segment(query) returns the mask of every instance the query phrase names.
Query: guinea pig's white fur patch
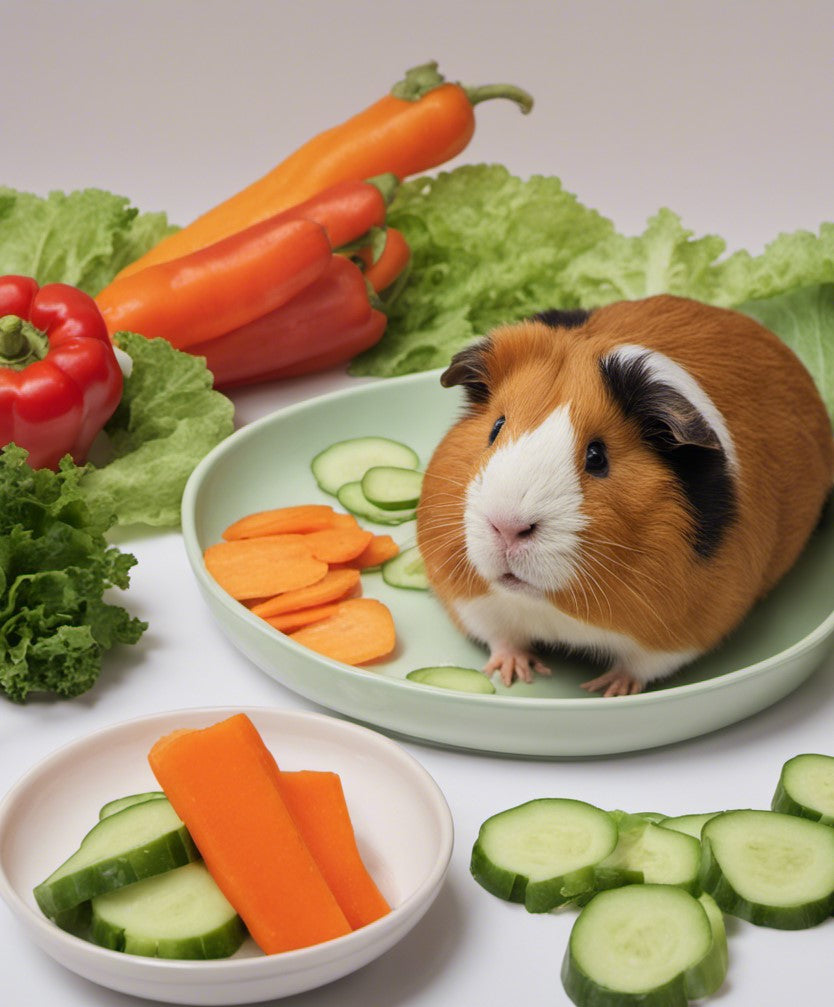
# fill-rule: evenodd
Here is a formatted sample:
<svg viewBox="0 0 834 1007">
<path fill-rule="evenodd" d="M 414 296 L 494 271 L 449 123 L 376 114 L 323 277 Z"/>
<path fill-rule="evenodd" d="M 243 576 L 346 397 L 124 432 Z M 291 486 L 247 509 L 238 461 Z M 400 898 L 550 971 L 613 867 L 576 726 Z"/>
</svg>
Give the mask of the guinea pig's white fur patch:
<svg viewBox="0 0 834 1007">
<path fill-rule="evenodd" d="M 724 452 L 731 469 L 738 470 L 738 458 L 734 442 L 721 413 L 705 390 L 688 371 L 663 353 L 635 344 L 626 344 L 618 347 L 606 356 L 608 360 L 614 358 L 621 361 L 631 361 L 635 359 L 641 359 L 651 374 L 652 378 L 677 390 L 696 408 L 713 430 Z"/>
<path fill-rule="evenodd" d="M 498 447 L 467 489 L 464 519 L 467 549 L 470 560 L 481 575 L 490 582 L 510 573 L 542 592 L 553 591 L 565 586 L 574 575 L 580 543 L 579 533 L 589 521 L 581 511 L 582 494 L 575 462 L 575 437 L 568 404 L 558 406 L 537 428 L 511 439 L 505 425 L 499 434 Z M 535 526 L 534 533 L 507 546 L 495 528 L 500 525 Z"/>
</svg>

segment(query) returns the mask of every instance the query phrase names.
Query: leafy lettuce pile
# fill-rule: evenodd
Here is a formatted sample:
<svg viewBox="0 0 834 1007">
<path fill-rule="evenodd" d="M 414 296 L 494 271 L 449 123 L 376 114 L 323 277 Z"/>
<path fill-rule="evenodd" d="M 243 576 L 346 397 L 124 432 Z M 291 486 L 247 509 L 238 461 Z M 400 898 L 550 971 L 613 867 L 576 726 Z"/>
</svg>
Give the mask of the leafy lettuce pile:
<svg viewBox="0 0 834 1007">
<path fill-rule="evenodd" d="M 89 508 L 79 487 L 84 471 L 66 460 L 57 473 L 47 469 L 33 471 L 26 462 L 26 451 L 12 444 L 0 451 L 0 691 L 16 702 L 24 702 L 31 693 L 52 693 L 67 699 L 87 691 L 99 677 L 103 653 L 118 643 L 136 643 L 147 625 L 103 598 L 105 591 L 113 587 L 127 589 L 135 557 L 107 544 L 105 534 L 112 521 L 99 507 Z"/>
<path fill-rule="evenodd" d="M 834 223 L 824 223 L 817 235 L 804 231 L 779 235 L 758 257 L 741 250 L 725 257 L 726 241 L 715 235 L 695 237 L 671 210 L 661 208 L 638 237 L 618 234 L 612 222 L 565 190 L 557 177 L 534 176 L 525 182 L 498 165 L 466 165 L 433 177 L 423 177 L 402 184 L 389 210 L 389 224 L 403 232 L 413 250 L 410 279 L 390 309 L 388 329 L 380 343 L 353 361 L 351 372 L 357 375 L 391 376 L 444 366 L 456 351 L 497 323 L 517 320 L 545 308 L 595 307 L 620 299 L 634 299 L 665 291 L 748 312 L 781 336 L 801 358 L 818 383 L 830 411 L 834 416 Z"/>
</svg>

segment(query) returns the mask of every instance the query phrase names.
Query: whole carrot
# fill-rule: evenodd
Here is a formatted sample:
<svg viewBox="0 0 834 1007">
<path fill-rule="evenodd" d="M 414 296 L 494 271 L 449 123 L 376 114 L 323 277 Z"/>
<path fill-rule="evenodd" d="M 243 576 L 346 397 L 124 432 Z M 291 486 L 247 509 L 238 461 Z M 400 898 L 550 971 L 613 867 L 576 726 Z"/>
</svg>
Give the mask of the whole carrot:
<svg viewBox="0 0 834 1007">
<path fill-rule="evenodd" d="M 111 335 L 120 330 L 132 330 L 150 338 L 163 337 L 181 350 L 216 337 L 271 312 L 292 299 L 322 275 L 332 259 L 332 250 L 324 227 L 307 219 L 276 220 L 272 217 L 199 250 L 112 281 L 95 299 Z"/>
<path fill-rule="evenodd" d="M 262 177 L 164 240 L 125 270 L 124 274 L 210 244 L 263 218 L 302 202 L 322 189 L 341 181 L 363 179 L 389 172 L 401 179 L 434 168 L 462 152 L 475 130 L 474 105 L 497 97 L 514 100 L 525 114 L 532 108 L 532 96 L 514 85 L 501 84 L 470 87 L 444 81 L 435 61 L 410 69 L 388 94 L 345 122 L 313 137 Z"/>
</svg>

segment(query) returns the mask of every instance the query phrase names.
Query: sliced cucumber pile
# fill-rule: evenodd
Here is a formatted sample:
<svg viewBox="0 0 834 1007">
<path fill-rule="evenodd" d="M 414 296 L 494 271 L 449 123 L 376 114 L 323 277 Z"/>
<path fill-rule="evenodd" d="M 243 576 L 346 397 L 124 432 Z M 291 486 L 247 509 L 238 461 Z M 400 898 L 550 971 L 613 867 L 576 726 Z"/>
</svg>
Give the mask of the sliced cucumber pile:
<svg viewBox="0 0 834 1007">
<path fill-rule="evenodd" d="M 484 821 L 472 850 L 471 872 L 482 887 L 504 900 L 523 903 L 529 912 L 544 912 L 567 903 L 580 909 L 562 965 L 562 982 L 572 1001 L 580 1007 L 679 1007 L 714 993 L 722 985 L 729 964 L 724 912 L 759 925 L 780 929 L 812 928 L 834 913 L 834 757 L 807 753 L 785 762 L 769 810 L 738 810 L 669 816 L 653 812 L 604 811 L 593 805 L 565 798 L 541 798 L 496 814 Z"/>
<path fill-rule="evenodd" d="M 199 853 L 185 826 L 166 799 L 133 804 L 102 819 L 86 835 L 75 853 L 34 889 L 34 896 L 43 913 L 51 918 L 96 896 L 199 859 Z"/>
<path fill-rule="evenodd" d="M 99 822 L 85 835 L 77 851 L 33 891 L 40 909 L 58 926 L 76 936 L 125 953 L 157 957 L 200 959 L 225 957 L 237 951 L 245 936 L 245 927 L 208 872 L 186 828 L 162 792 L 152 791 L 109 800 L 99 811 Z"/>
<path fill-rule="evenodd" d="M 417 546 L 412 546 L 402 550 L 382 565 L 382 576 L 384 581 L 391 586 L 415 590 L 428 590 L 429 584 L 423 558 Z"/>
<path fill-rule="evenodd" d="M 803 754 L 790 759 L 784 764 L 771 805 L 771 810 L 799 816 L 834 827 L 834 757 L 820 754 Z"/>
<path fill-rule="evenodd" d="M 385 437 L 367 436 L 340 441 L 319 452 L 311 462 L 312 473 L 319 487 L 325 492 L 336 497 L 345 509 L 357 516 L 381 524 L 394 525 L 415 519 L 423 475 L 418 471 L 419 457 L 409 446 Z"/>
<path fill-rule="evenodd" d="M 202 861 L 192 863 L 94 898 L 92 902 L 91 937 L 94 942 L 110 949 L 136 955 L 176 959 L 209 959 L 227 957 L 238 949 L 247 933 L 240 918 L 217 886 Z"/>
<path fill-rule="evenodd" d="M 409 681 L 438 688 L 473 694 L 495 694 L 495 688 L 491 681 L 482 672 L 472 668 L 453 666 L 433 666 L 414 669 L 405 676 Z"/>
</svg>

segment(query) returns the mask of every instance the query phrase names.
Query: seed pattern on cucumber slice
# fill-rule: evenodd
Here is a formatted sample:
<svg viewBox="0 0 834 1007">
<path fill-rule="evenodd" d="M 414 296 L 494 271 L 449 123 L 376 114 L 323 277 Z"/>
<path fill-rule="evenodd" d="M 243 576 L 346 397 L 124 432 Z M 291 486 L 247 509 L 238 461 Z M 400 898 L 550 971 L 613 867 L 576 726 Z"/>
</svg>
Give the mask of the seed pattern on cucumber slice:
<svg viewBox="0 0 834 1007">
<path fill-rule="evenodd" d="M 834 827 L 834 757 L 820 754 L 802 754 L 792 758 L 783 765 L 771 805 L 771 810 L 805 818 Z"/>
<path fill-rule="evenodd" d="M 33 890 L 35 898 L 44 915 L 52 917 L 100 894 L 183 865 L 199 858 L 199 853 L 185 826 L 176 814 L 166 798 L 134 804 L 99 821 L 82 840 L 78 850 Z"/>
<path fill-rule="evenodd" d="M 330 495 L 337 495 L 340 488 L 349 483 L 360 481 L 368 469 L 377 466 L 389 466 L 416 469 L 420 463 L 417 454 L 408 446 L 388 438 L 376 436 L 367 436 L 348 439 L 334 443 L 317 454 L 311 462 L 312 473 L 319 487 Z"/>
<path fill-rule="evenodd" d="M 246 932 L 242 921 L 216 884 L 202 862 L 195 862 L 94 898 L 92 902 L 91 936 L 94 942 L 108 948 L 130 954 L 174 959 L 208 959 L 228 957 L 240 947 Z"/>
<path fill-rule="evenodd" d="M 529 912 L 546 912 L 593 888 L 594 868 L 616 847 L 617 828 L 612 818 L 603 810 L 581 801 L 558 798 L 536 799 L 494 815 L 483 823 L 473 848 L 470 865 L 471 873 L 484 888 L 500 898 L 523 903 Z"/>
<path fill-rule="evenodd" d="M 817 925 L 834 912 L 834 829 L 806 819 L 773 811 L 737 810 L 717 815 L 704 825 L 701 837 L 702 859 L 700 878 L 702 886 L 725 912 L 759 925 L 782 929 L 801 929 Z"/>
<path fill-rule="evenodd" d="M 415 669 L 405 675 L 407 679 L 416 683 L 459 692 L 490 695 L 495 693 L 495 688 L 491 681 L 481 672 L 475 669 L 455 666 L 435 666 Z"/>
<path fill-rule="evenodd" d="M 693 991 L 714 985 L 718 976 L 723 977 L 706 911 L 696 898 L 679 888 L 665 885 L 639 884 L 600 893 L 581 911 L 572 929 L 562 968 L 562 981 L 568 995 L 575 1004 L 587 1007 L 685 1007 Z"/>
</svg>

